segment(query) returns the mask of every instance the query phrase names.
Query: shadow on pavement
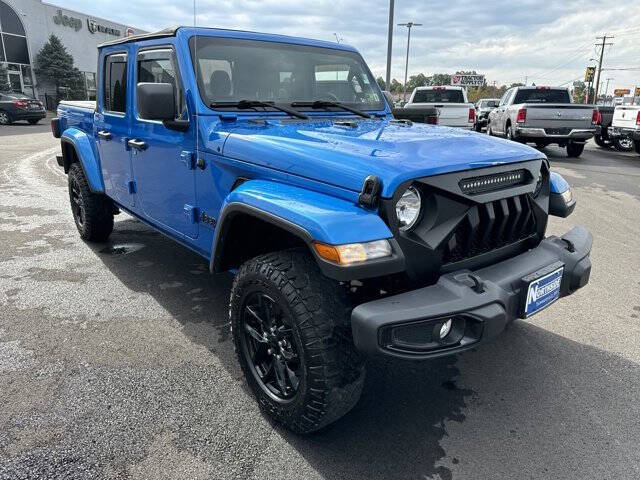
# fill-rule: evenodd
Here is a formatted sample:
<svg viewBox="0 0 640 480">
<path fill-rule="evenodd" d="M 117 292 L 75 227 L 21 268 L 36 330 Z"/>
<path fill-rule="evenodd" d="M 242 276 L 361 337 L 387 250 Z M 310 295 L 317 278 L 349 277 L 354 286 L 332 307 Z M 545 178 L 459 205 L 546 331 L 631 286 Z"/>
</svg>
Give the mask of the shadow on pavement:
<svg viewBox="0 0 640 480">
<path fill-rule="evenodd" d="M 515 322 L 497 342 L 460 356 L 420 363 L 378 360 L 370 362 L 362 399 L 346 417 L 321 432 L 308 436 L 297 436 L 278 428 L 277 433 L 324 479 L 450 478 L 555 478 L 626 478 L 640 463 L 636 446 L 640 444 L 638 395 L 640 379 L 640 366 L 617 356 L 572 341 L 525 322 Z M 184 333 L 217 357 L 232 376 L 241 377 L 227 326 L 227 306 L 231 279 L 230 275 L 209 276 L 205 260 L 129 218 L 118 222 L 110 244 L 92 248 L 108 269 L 128 288 L 152 295 L 159 304 L 184 325 Z M 297 475 L 288 471 L 281 451 L 267 452 L 256 462 L 268 471 L 279 471 L 281 478 Z M 202 323 L 215 327 L 216 335 L 203 335 Z M 194 310 L 194 291 L 207 302 Z M 160 287 L 163 282 L 174 282 L 179 287 L 167 290 Z"/>
</svg>

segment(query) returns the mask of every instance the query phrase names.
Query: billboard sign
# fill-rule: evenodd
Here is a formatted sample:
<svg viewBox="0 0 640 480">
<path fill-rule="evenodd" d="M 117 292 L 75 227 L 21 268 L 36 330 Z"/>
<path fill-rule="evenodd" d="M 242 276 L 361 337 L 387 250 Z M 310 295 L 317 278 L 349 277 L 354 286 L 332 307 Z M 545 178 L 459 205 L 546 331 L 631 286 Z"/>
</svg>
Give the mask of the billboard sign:
<svg viewBox="0 0 640 480">
<path fill-rule="evenodd" d="M 482 86 L 486 84 L 485 76 L 478 74 L 456 74 L 451 76 L 451 86 Z"/>
</svg>

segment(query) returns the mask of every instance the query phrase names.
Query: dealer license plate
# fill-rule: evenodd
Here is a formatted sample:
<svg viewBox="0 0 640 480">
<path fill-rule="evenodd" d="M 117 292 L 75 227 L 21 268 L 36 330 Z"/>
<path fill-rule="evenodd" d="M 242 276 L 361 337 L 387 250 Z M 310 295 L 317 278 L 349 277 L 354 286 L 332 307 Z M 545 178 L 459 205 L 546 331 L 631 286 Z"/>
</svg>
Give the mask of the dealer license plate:
<svg viewBox="0 0 640 480">
<path fill-rule="evenodd" d="M 541 276 L 537 278 L 530 280 L 528 284 L 523 315 L 526 318 L 531 316 L 550 305 L 560 297 L 560 289 L 564 266 L 552 270 L 551 272 L 540 272 Z M 529 280 L 529 277 L 525 277 L 525 281 Z"/>
</svg>

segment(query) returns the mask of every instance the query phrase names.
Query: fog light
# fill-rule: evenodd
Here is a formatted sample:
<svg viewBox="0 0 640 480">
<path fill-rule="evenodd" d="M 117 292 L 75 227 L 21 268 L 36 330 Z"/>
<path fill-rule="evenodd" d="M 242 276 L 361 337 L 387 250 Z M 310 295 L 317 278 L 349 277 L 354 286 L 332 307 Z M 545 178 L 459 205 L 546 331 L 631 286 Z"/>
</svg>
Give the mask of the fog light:
<svg viewBox="0 0 640 480">
<path fill-rule="evenodd" d="M 440 328 L 439 332 L 439 336 L 440 340 L 442 340 L 450 333 L 452 325 L 452 319 L 448 319 L 448 320 L 444 322 Z"/>
</svg>

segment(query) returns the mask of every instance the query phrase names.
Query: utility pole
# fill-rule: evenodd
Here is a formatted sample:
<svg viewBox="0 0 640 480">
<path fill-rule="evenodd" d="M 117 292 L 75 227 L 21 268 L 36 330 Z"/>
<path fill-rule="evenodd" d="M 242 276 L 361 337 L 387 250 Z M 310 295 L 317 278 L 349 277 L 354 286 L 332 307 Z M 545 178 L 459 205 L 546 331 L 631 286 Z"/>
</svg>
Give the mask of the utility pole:
<svg viewBox="0 0 640 480">
<path fill-rule="evenodd" d="M 391 68 L 392 46 L 393 29 L 394 7 L 395 0 L 390 0 L 389 12 L 388 33 L 387 60 L 386 70 L 385 87 L 386 91 L 391 91 Z"/>
<path fill-rule="evenodd" d="M 406 90 L 407 86 L 408 66 L 409 56 L 410 40 L 411 28 L 415 26 L 423 26 L 419 23 L 409 22 L 408 23 L 398 24 L 398 26 L 405 26 L 408 28 L 407 51 L 406 57 L 405 72 L 404 84 L 403 95 L 403 102 L 406 102 Z"/>
<path fill-rule="evenodd" d="M 611 43 L 606 43 L 607 38 L 614 38 L 613 36 L 609 36 L 605 35 L 601 37 L 596 37 L 597 40 L 602 39 L 602 44 L 596 44 L 596 46 L 601 45 L 601 49 L 600 53 L 596 83 L 593 102 L 594 106 L 597 102 L 598 95 L 600 80 L 600 76 L 602 69 L 602 65 L 605 46 L 614 45 Z"/>
</svg>

